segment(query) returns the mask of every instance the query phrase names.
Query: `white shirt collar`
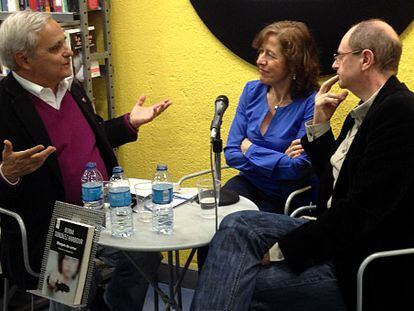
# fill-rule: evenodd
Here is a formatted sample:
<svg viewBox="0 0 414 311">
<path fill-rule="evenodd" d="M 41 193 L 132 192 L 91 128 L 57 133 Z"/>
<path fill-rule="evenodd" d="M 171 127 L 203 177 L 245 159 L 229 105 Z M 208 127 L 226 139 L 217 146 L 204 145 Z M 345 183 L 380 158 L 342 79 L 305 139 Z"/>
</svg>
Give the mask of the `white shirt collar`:
<svg viewBox="0 0 414 311">
<path fill-rule="evenodd" d="M 57 110 L 59 110 L 64 96 L 71 86 L 73 81 L 73 77 L 71 76 L 66 78 L 59 83 L 58 90 L 55 96 L 53 89 L 43 87 L 20 76 L 16 72 L 12 71 L 13 76 L 22 87 L 29 92 L 42 100 Z"/>
</svg>

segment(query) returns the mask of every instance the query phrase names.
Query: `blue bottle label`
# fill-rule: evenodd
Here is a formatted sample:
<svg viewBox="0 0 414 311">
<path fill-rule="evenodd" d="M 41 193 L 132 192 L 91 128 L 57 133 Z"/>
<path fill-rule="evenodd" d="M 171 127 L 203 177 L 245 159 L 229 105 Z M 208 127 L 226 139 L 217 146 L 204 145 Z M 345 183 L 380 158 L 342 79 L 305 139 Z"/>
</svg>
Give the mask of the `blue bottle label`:
<svg viewBox="0 0 414 311">
<path fill-rule="evenodd" d="M 128 187 L 115 187 L 109 190 L 109 201 L 110 207 L 117 207 L 130 206 L 131 204 L 131 199 L 130 188 Z"/>
<path fill-rule="evenodd" d="M 82 198 L 84 202 L 91 202 L 101 200 L 103 197 L 103 186 L 102 182 L 88 182 L 82 184 Z"/>
<path fill-rule="evenodd" d="M 153 185 L 152 190 L 152 199 L 153 203 L 158 204 L 167 204 L 172 202 L 173 196 L 173 185 L 170 183 L 159 183 L 161 184 L 157 184 Z"/>
</svg>

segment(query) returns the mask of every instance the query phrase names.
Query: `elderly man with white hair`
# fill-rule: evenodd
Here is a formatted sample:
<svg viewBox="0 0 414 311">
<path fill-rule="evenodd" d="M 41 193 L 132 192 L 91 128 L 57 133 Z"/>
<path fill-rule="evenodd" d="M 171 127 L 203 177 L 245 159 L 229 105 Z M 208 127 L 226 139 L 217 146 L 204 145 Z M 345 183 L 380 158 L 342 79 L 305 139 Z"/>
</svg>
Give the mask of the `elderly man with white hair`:
<svg viewBox="0 0 414 311">
<path fill-rule="evenodd" d="M 85 163 L 94 161 L 106 180 L 117 163 L 113 148 L 136 140 L 138 129 L 155 118 L 172 104 L 168 99 L 148 107 L 144 107 L 145 96 L 141 96 L 131 112 L 115 119 L 104 121 L 94 113 L 91 103 L 81 85 L 71 77 L 70 58 L 73 54 L 65 42 L 65 35 L 58 23 L 45 13 L 24 11 L 12 14 L 0 25 L 0 61 L 13 71 L 0 82 L 0 142 L 5 145 L 0 159 L 0 206 L 19 213 L 26 224 L 29 242 L 30 260 L 35 269 L 39 271 L 47 232 L 55 201 L 59 200 L 82 205 L 80 181 Z M 129 261 L 117 251 L 103 248 L 100 255 L 115 266 L 114 275 L 107 287 L 104 298 L 111 310 L 137 310 L 142 309 L 148 284 L 137 272 Z M 31 278 L 26 272 L 23 264 L 19 232 L 15 222 L 6 217 L 2 217 L 1 260 L 3 270 L 8 278 L 22 289 L 36 289 L 38 279 Z M 160 253 L 134 253 L 130 254 L 149 275 L 155 275 L 160 262 Z"/>
</svg>

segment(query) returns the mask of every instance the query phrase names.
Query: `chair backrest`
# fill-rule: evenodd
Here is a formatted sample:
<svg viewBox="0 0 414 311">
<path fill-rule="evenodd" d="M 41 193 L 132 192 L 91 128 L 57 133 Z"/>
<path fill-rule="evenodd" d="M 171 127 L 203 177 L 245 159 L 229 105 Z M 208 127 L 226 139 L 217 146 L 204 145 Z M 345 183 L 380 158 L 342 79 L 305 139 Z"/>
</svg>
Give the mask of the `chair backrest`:
<svg viewBox="0 0 414 311">
<path fill-rule="evenodd" d="M 309 185 L 297 190 L 292 192 L 288 197 L 286 200 L 285 206 L 284 209 L 284 213 L 285 215 L 289 215 L 290 213 L 291 205 L 296 196 L 298 196 L 298 195 L 311 190 L 313 188 Z"/>
<path fill-rule="evenodd" d="M 206 170 L 205 170 L 189 174 L 182 177 L 181 177 L 177 183 L 180 186 L 185 181 L 193 178 L 212 173 L 212 170 L 210 169 Z M 221 170 L 227 169 L 231 168 L 227 165 L 225 165 L 221 167 Z"/>
<path fill-rule="evenodd" d="M 6 215 L 15 219 L 19 226 L 21 234 L 22 243 L 22 247 L 24 264 L 26 271 L 31 275 L 35 277 L 39 277 L 39 273 L 34 272 L 30 265 L 28 252 L 27 233 L 26 228 L 24 222 L 20 216 L 20 215 L 16 213 L 6 209 L 0 207 L 0 214 Z"/>
<path fill-rule="evenodd" d="M 357 276 L 357 311 L 363 311 L 363 278 L 365 270 L 370 263 L 375 260 L 380 258 L 400 256 L 414 254 L 414 248 L 409 248 L 407 249 L 401 249 L 388 251 L 378 252 L 370 255 L 364 259 L 359 268 Z"/>
</svg>

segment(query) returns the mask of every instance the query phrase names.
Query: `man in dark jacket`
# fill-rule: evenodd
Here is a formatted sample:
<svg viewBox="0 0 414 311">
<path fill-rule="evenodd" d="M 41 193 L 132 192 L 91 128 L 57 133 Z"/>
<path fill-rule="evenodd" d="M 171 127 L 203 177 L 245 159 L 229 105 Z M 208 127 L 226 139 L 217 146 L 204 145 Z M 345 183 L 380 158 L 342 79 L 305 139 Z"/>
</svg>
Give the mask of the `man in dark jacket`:
<svg viewBox="0 0 414 311">
<path fill-rule="evenodd" d="M 65 42 L 65 34 L 59 25 L 48 14 L 26 11 L 13 14 L 3 22 L 0 28 L 0 60 L 13 71 L 0 82 L 0 140 L 4 145 L 0 163 L 0 206 L 20 214 L 26 225 L 28 236 L 30 264 L 39 272 L 47 231 L 56 200 L 82 205 L 80 181 L 85 164 L 90 161 L 96 162 L 106 181 L 117 163 L 113 148 L 136 140 L 138 128 L 154 119 L 172 103 L 168 99 L 149 107 L 143 107 L 146 97 L 142 96 L 129 114 L 106 121 L 95 115 L 92 105 L 80 84 L 71 77 L 70 58 L 73 54 Z M 105 249 L 102 254 L 115 265 L 115 273 L 107 287 L 106 300 L 112 310 L 136 310 L 142 307 L 148 285 L 125 257 L 115 250 Z M 23 263 L 19 231 L 15 222 L 6 216 L 1 218 L 1 265 L 7 277 L 22 289 L 35 289 L 38 281 L 26 273 Z M 133 253 L 132 257 L 152 276 L 156 273 L 160 260 L 159 253 Z"/>
<path fill-rule="evenodd" d="M 323 84 L 315 99 L 314 119 L 307 124 L 307 135 L 302 138 L 302 144 L 320 178 L 320 190 L 318 202 L 319 214 L 317 220 L 294 219 L 287 216 L 253 212 L 243 212 L 228 216 L 222 223 L 218 232 L 212 242 L 208 258 L 201 275 L 193 303 L 192 310 L 258 310 L 355 310 L 357 269 L 364 258 L 373 252 L 410 247 L 414 246 L 414 235 L 412 197 L 414 190 L 414 95 L 396 78 L 402 47 L 398 36 L 391 26 L 380 20 L 368 20 L 355 25 L 345 34 L 334 57 L 333 68 L 338 74 Z M 413 276 L 412 257 L 378 261 L 368 269 L 365 280 L 364 310 L 401 310 L 410 302 Z M 362 101 L 351 112 L 346 119 L 339 137 L 335 140 L 329 122 L 334 112 L 347 95 L 347 91 L 337 94 L 329 91 L 336 82 L 356 95 Z"/>
</svg>

